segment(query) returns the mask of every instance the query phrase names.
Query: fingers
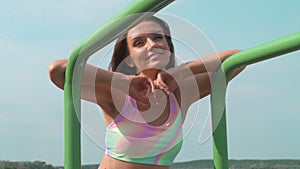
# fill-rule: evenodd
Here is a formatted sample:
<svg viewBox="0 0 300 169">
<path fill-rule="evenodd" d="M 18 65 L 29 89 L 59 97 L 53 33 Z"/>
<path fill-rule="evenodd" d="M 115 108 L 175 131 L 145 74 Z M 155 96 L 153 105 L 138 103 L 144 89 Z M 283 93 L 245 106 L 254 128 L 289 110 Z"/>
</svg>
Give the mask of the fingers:
<svg viewBox="0 0 300 169">
<path fill-rule="evenodd" d="M 155 86 L 154 81 L 153 81 L 149 78 L 148 77 L 148 82 L 150 86 L 151 90 L 151 92 L 154 92 L 155 88 Z"/>
<path fill-rule="evenodd" d="M 152 93 L 151 85 L 147 84 L 146 87 L 146 92 L 145 97 L 148 98 L 150 93 Z"/>
<path fill-rule="evenodd" d="M 130 87 L 129 90 L 129 95 L 136 100 L 140 102 L 145 103 L 145 104 L 149 102 L 148 97 L 146 95 L 145 93 L 144 95 L 145 91 L 144 93 L 139 89 L 134 87 Z"/>
<path fill-rule="evenodd" d="M 158 74 L 156 81 L 155 79 L 155 84 L 158 88 L 162 90 L 168 95 L 170 94 L 170 93 L 169 89 L 167 85 L 164 81 L 161 75 L 162 74 Z"/>
<path fill-rule="evenodd" d="M 130 83 L 129 91 L 129 95 L 136 100 L 146 104 L 149 103 L 149 94 L 151 91 L 151 85 L 148 80 L 148 78 L 140 77 L 133 77 Z"/>
<path fill-rule="evenodd" d="M 145 103 L 149 103 L 149 100 L 150 94 L 157 104 L 159 102 L 158 93 L 154 90 L 157 89 L 157 88 L 163 91 L 166 95 L 170 95 L 170 91 L 167 85 L 164 81 L 164 79 L 163 77 L 159 75 L 155 81 L 154 79 L 154 81 L 147 77 L 134 77 L 131 82 L 130 85 L 130 89 L 129 87 L 130 93 L 129 91 L 130 96 L 141 102 Z"/>
<path fill-rule="evenodd" d="M 147 96 L 144 96 L 139 93 L 138 94 L 137 92 L 136 97 L 135 99 L 145 104 L 149 103 L 149 100 Z"/>
</svg>

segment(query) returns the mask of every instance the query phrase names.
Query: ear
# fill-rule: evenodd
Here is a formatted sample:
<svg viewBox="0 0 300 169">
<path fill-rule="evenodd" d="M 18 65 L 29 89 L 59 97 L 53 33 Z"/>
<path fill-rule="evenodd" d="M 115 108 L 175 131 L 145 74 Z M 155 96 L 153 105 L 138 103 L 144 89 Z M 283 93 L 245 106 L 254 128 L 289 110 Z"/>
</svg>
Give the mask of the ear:
<svg viewBox="0 0 300 169">
<path fill-rule="evenodd" d="M 132 68 L 134 68 L 136 66 L 134 62 L 131 57 L 132 56 L 129 56 L 124 59 L 124 60 L 127 65 Z"/>
</svg>

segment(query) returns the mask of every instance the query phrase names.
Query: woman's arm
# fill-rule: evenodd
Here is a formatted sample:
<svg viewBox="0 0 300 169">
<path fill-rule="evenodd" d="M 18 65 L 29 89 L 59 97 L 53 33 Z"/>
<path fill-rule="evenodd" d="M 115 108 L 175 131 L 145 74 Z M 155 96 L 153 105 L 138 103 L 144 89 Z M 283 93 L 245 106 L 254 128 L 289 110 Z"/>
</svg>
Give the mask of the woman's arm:
<svg viewBox="0 0 300 169">
<path fill-rule="evenodd" d="M 64 59 L 62 60 L 56 60 L 50 64 L 48 71 L 50 80 L 59 88 L 62 89 L 64 89 L 65 73 L 66 68 L 68 59 Z"/>
<path fill-rule="evenodd" d="M 207 95 L 211 94 L 211 83 L 214 77 L 215 72 L 208 72 L 204 73 L 201 73 L 187 78 L 183 80 L 178 89 L 180 91 L 181 95 L 186 102 L 187 103 L 184 103 L 187 107 L 196 101 L 207 96 Z M 240 72 L 245 69 L 245 67 L 241 67 L 234 72 L 231 77 L 230 80 L 237 76 Z"/>
<path fill-rule="evenodd" d="M 225 50 L 227 51 L 222 51 L 193 61 L 182 64 L 173 68 L 171 68 L 166 71 L 161 71 L 158 75 L 155 84 L 162 89 L 164 89 L 166 93 L 172 92 L 173 91 L 177 88 L 179 83 L 183 82 L 186 79 L 197 75 L 198 74 L 215 73 L 223 61 L 234 54 L 240 52 L 240 50 Z"/>
<path fill-rule="evenodd" d="M 151 83 L 148 78 L 144 77 L 140 77 L 130 76 L 120 73 L 107 71 L 87 64 L 84 69 L 81 87 L 82 87 L 81 94 L 82 99 L 96 103 L 100 105 L 104 102 L 113 104 L 112 93 L 119 95 L 120 94 L 125 93 L 142 102 L 148 102 L 148 97 L 141 94 L 143 91 L 151 89 Z M 61 89 L 64 89 L 65 75 L 66 68 L 68 61 L 66 58 L 61 60 L 57 60 L 51 63 L 49 70 L 49 76 L 51 80 L 55 85 Z M 113 97 L 117 99 L 120 97 Z"/>
<path fill-rule="evenodd" d="M 193 75 L 195 75 L 208 72 L 216 72 L 219 67 L 224 60 L 233 55 L 241 51 L 239 50 L 224 50 L 226 51 L 221 51 L 207 56 L 190 62 L 185 63 L 174 68 L 174 70 L 170 70 L 175 77 L 177 79 L 181 81 Z"/>
<path fill-rule="evenodd" d="M 164 72 L 163 71 L 159 73 L 155 82 L 156 86 L 163 90 L 168 94 L 176 90 L 180 90 L 181 96 L 187 103 L 189 105 L 195 101 L 200 99 L 210 94 L 211 92 L 211 81 L 215 73 L 223 61 L 234 54 L 240 52 L 240 50 L 226 50 L 207 56 L 203 58 L 192 61 L 178 66 L 167 70 L 168 71 Z M 242 67 L 234 72 L 231 79 L 238 75 L 245 67 Z M 195 91 L 198 90 L 198 92 Z"/>
</svg>

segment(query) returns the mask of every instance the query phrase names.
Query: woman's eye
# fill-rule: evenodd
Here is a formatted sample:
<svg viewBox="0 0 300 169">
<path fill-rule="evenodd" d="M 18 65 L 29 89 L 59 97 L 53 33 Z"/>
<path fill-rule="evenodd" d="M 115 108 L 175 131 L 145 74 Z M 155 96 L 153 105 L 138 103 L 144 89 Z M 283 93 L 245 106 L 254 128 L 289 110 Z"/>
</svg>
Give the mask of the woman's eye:
<svg viewBox="0 0 300 169">
<path fill-rule="evenodd" d="M 138 40 L 133 42 L 133 46 L 136 47 L 142 46 L 144 42 L 142 40 Z"/>
<path fill-rule="evenodd" d="M 154 40 L 160 40 L 164 37 L 163 36 L 159 34 L 155 34 L 154 36 Z"/>
</svg>

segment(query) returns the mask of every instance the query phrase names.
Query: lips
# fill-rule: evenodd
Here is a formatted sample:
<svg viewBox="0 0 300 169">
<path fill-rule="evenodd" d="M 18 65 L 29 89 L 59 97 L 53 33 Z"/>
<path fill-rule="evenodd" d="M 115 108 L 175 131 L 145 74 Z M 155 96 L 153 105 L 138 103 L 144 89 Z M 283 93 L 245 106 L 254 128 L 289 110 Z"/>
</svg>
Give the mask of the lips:
<svg viewBox="0 0 300 169">
<path fill-rule="evenodd" d="M 147 59 L 148 59 L 162 55 L 162 53 L 158 52 L 154 53 L 149 53 Z"/>
</svg>

